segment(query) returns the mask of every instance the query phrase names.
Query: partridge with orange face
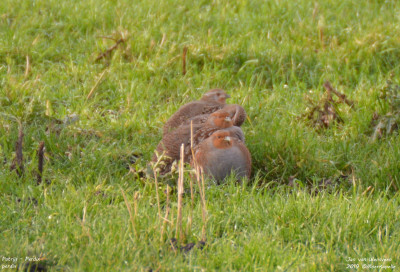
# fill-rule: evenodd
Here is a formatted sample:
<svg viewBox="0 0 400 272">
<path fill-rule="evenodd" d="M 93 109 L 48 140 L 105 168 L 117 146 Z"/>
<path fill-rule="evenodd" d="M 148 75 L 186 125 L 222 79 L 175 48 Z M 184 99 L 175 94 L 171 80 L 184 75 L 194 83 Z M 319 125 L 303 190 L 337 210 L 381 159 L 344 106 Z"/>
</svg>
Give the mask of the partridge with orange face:
<svg viewBox="0 0 400 272">
<path fill-rule="evenodd" d="M 244 122 L 247 116 L 245 111 L 244 108 L 239 105 L 235 104 L 231 104 L 229 105 L 225 105 L 223 109 L 224 110 L 229 113 L 232 120 L 234 126 L 236 126 L 240 127 Z"/>
<path fill-rule="evenodd" d="M 204 173 L 213 178 L 218 182 L 222 181 L 225 177 L 229 176 L 231 172 L 235 172 L 239 180 L 241 180 L 246 177 L 249 178 L 251 173 L 251 155 L 244 143 L 230 136 L 229 131 L 217 131 L 204 141 L 200 143 L 194 155 L 196 161 L 192 161 L 192 167 L 196 164 L 203 169 Z"/>
<path fill-rule="evenodd" d="M 234 126 L 231 118 L 229 113 L 222 109 L 215 112 L 210 115 L 209 116 L 206 122 L 202 127 L 198 128 L 196 133 L 194 134 L 193 141 L 193 147 L 196 149 L 199 144 L 203 141 L 209 137 L 215 132 L 219 130 L 228 131 L 231 137 L 234 137 L 243 142 L 245 141 L 244 135 L 240 127 Z"/>
<path fill-rule="evenodd" d="M 244 108 L 239 105 L 235 104 L 228 104 L 230 105 L 226 105 L 221 109 L 229 113 L 229 115 L 232 120 L 234 126 L 236 126 L 240 127 L 243 123 L 245 121 L 246 117 L 247 116 L 245 111 Z M 194 124 L 200 124 L 205 123 L 210 115 L 209 113 L 207 114 L 202 114 L 191 118 L 185 121 L 182 125 L 190 125 L 191 121 Z"/>
<path fill-rule="evenodd" d="M 204 114 L 209 114 L 218 110 L 224 107 L 226 102 L 226 99 L 230 97 L 224 90 L 220 89 L 213 89 L 206 92 L 200 100 L 191 102 L 183 106 L 168 119 L 163 128 L 163 135 L 170 133 L 181 125 L 186 121 L 196 116 Z"/>
<path fill-rule="evenodd" d="M 232 120 L 227 112 L 223 110 L 218 110 L 210 115 L 206 123 L 204 124 L 197 124 L 192 126 L 188 125 L 182 125 L 170 133 L 166 134 L 156 148 L 156 152 L 153 157 L 153 162 L 158 161 L 157 154 L 161 155 L 163 152 L 166 158 L 162 160 L 165 166 L 161 172 L 164 174 L 169 171 L 173 162 L 180 159 L 180 148 L 182 144 L 184 144 L 185 156 L 184 160 L 187 161 L 191 158 L 192 154 L 191 147 L 191 130 L 193 127 L 193 146 L 196 150 L 197 145 L 205 139 L 212 135 L 216 130 L 223 130 L 229 132 L 229 135 L 236 138 L 241 141 L 244 141 L 244 135 L 241 129 L 238 127 L 233 126 Z"/>
</svg>

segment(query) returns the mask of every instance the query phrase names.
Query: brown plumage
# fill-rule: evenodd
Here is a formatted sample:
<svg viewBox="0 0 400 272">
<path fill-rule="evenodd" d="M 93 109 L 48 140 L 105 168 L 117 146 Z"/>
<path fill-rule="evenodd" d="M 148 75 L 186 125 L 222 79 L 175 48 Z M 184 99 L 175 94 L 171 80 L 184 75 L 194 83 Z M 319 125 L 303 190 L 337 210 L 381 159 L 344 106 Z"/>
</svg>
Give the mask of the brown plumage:
<svg viewBox="0 0 400 272">
<path fill-rule="evenodd" d="M 251 173 L 251 155 L 244 143 L 230 136 L 229 131 L 217 131 L 208 138 L 199 144 L 194 156 L 197 165 L 203 169 L 205 174 L 213 178 L 218 182 L 222 181 L 225 177 L 229 176 L 232 171 L 235 172 L 239 180 L 245 177 L 249 178 Z M 195 166 L 195 162 L 192 161 L 192 166 Z"/>
<path fill-rule="evenodd" d="M 190 152 L 187 152 L 190 150 L 191 130 L 191 125 L 185 125 L 179 127 L 170 133 L 164 135 L 162 139 L 158 145 L 152 159 L 153 162 L 157 162 L 157 161 L 162 154 L 165 154 L 161 161 L 161 165 L 159 166 L 161 174 L 165 174 L 171 171 L 171 167 L 174 161 L 178 161 L 180 158 L 180 152 L 181 144 L 184 144 L 185 152 L 185 162 L 189 161 Z M 202 125 L 193 125 L 193 134 L 195 134 Z"/>
<path fill-rule="evenodd" d="M 229 113 L 229 115 L 232 120 L 234 126 L 238 126 L 239 127 L 242 125 L 245 120 L 247 116 L 245 111 L 244 108 L 239 105 L 235 104 L 229 104 L 225 106 L 221 109 Z M 200 124 L 205 123 L 210 115 L 210 113 L 206 113 L 208 114 L 202 114 L 191 118 L 182 123 L 182 125 L 190 125 L 191 121 L 194 124 Z"/>
<path fill-rule="evenodd" d="M 233 122 L 233 125 L 236 126 L 240 127 L 244 122 L 245 121 L 247 116 L 245 111 L 244 108 L 239 105 L 235 104 L 228 104 L 230 105 L 225 105 L 223 109 L 229 113 L 231 118 Z"/>
<path fill-rule="evenodd" d="M 181 144 L 184 144 L 185 152 L 185 162 L 188 162 L 192 158 L 191 141 L 191 125 L 182 125 L 164 136 L 156 148 L 156 152 L 153 156 L 153 162 L 157 162 L 157 154 L 160 155 L 164 153 L 165 157 L 162 161 L 164 166 L 159 167 L 162 169 L 161 173 L 164 174 L 170 171 L 173 162 L 180 159 L 180 150 Z M 203 124 L 197 124 L 193 125 L 193 146 L 195 150 L 198 144 L 212 135 L 215 131 L 220 130 L 228 131 L 230 136 L 236 138 L 241 141 L 245 140 L 242 130 L 238 127 L 234 126 L 228 112 L 222 110 L 218 110 L 210 115 L 206 122 Z"/>
<path fill-rule="evenodd" d="M 209 114 L 218 110 L 224 107 L 226 102 L 226 99 L 230 97 L 224 90 L 220 89 L 213 89 L 206 92 L 200 100 L 189 102 L 183 106 L 168 119 L 163 128 L 163 136 L 171 132 L 180 126 L 186 121 L 196 116 L 204 114 Z"/>
</svg>

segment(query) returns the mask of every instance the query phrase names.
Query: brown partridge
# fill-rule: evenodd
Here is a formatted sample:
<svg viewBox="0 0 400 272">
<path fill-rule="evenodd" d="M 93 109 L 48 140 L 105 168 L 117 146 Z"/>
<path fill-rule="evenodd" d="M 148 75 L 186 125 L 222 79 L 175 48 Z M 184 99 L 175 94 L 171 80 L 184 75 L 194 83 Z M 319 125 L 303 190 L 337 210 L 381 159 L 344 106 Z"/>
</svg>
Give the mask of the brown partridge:
<svg viewBox="0 0 400 272">
<path fill-rule="evenodd" d="M 156 154 L 160 155 L 164 152 L 165 157 L 162 162 L 163 162 L 164 166 L 159 168 L 163 169 L 160 173 L 164 174 L 170 171 L 173 162 L 180 159 L 180 148 L 183 143 L 184 145 L 186 163 L 192 157 L 191 144 L 191 125 L 182 125 L 171 132 L 163 136 L 161 141 L 156 148 L 156 152 L 153 157 L 153 162 L 156 162 L 158 159 Z M 212 135 L 215 131 L 220 130 L 228 131 L 231 137 L 235 137 L 241 141 L 245 140 L 242 130 L 238 127 L 233 126 L 233 124 L 228 112 L 222 110 L 218 110 L 210 115 L 205 124 L 193 124 L 193 146 L 195 149 L 197 145 L 205 139 Z"/>
<path fill-rule="evenodd" d="M 207 139 L 200 143 L 195 153 L 195 162 L 193 160 L 191 165 L 195 167 L 195 163 L 200 167 L 202 168 L 205 174 L 215 179 L 218 183 L 231 174 L 231 172 L 235 172 L 239 180 L 241 180 L 245 177 L 249 178 L 251 173 L 251 155 L 244 143 L 230 136 L 229 131 L 217 131 Z"/>
<path fill-rule="evenodd" d="M 197 133 L 194 133 L 193 140 L 193 147 L 195 148 L 203 141 L 212 135 L 215 131 L 221 130 L 228 131 L 232 137 L 234 137 L 241 141 L 245 141 L 244 135 L 240 127 L 234 126 L 231 118 L 229 113 L 222 109 L 209 115 L 207 120 L 204 125 L 197 129 Z"/>
<path fill-rule="evenodd" d="M 181 125 L 187 120 L 196 116 L 204 114 L 209 114 L 218 110 L 224 107 L 226 102 L 226 99 L 230 97 L 224 90 L 220 89 L 212 89 L 205 93 L 200 100 L 193 101 L 183 106 L 168 119 L 163 128 L 163 135 L 168 134 Z"/>
<path fill-rule="evenodd" d="M 162 159 L 162 163 L 159 168 L 161 174 L 165 174 L 171 171 L 171 167 L 174 161 L 178 161 L 180 158 L 180 149 L 182 144 L 184 144 L 185 152 L 185 162 L 188 162 L 190 154 L 191 129 L 191 125 L 184 125 L 179 127 L 170 133 L 164 135 L 162 139 L 158 145 L 152 159 L 153 162 L 157 162 L 161 154 L 165 154 Z M 196 133 L 198 129 L 202 127 L 201 123 L 193 126 L 193 133 Z"/>
<path fill-rule="evenodd" d="M 234 126 L 236 126 L 240 127 L 243 123 L 245 120 L 247 116 L 245 111 L 244 108 L 239 105 L 235 104 L 228 104 L 230 105 L 226 105 L 221 109 L 229 113 L 229 115 L 232 120 Z M 182 125 L 190 125 L 191 121 L 194 124 L 200 124 L 205 123 L 210 115 L 211 114 L 202 114 L 189 119 L 182 123 Z"/>
<path fill-rule="evenodd" d="M 239 127 L 243 124 L 247 117 L 246 112 L 242 106 L 235 104 L 224 105 L 223 109 L 229 113 L 232 120 L 234 126 L 238 126 Z"/>
</svg>

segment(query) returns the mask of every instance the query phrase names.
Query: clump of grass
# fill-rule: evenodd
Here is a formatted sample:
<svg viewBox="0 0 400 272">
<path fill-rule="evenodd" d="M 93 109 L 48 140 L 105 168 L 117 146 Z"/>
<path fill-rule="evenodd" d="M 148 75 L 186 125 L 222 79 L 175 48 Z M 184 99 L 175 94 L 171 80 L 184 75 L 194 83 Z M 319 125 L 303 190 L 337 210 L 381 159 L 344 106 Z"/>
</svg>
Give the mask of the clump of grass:
<svg viewBox="0 0 400 272">
<path fill-rule="evenodd" d="M 382 107 L 387 109 L 386 113 L 380 115 L 375 112 L 372 120 L 371 125 L 373 127 L 372 138 L 374 141 L 381 138 L 392 134 L 398 130 L 400 122 L 400 86 L 395 84 L 390 80 L 388 80 L 386 86 L 382 89 L 379 97 L 379 101 Z"/>
<path fill-rule="evenodd" d="M 23 148 L 23 142 L 24 136 L 23 127 L 20 123 L 18 135 L 18 139 L 15 144 L 15 152 L 16 154 L 14 159 L 11 165 L 10 170 L 13 171 L 15 170 L 20 177 L 23 175 L 24 171 L 24 167 Z"/>
<path fill-rule="evenodd" d="M 339 92 L 332 87 L 329 81 L 326 81 L 323 86 L 326 90 L 323 96 L 319 101 L 315 101 L 307 96 L 306 99 L 309 105 L 307 108 L 305 113 L 300 116 L 301 119 L 305 119 L 309 125 L 313 127 L 317 130 L 325 129 L 330 128 L 333 124 L 344 123 L 339 107 L 340 104 L 346 104 L 351 107 L 353 107 L 354 103 L 348 99 L 345 95 Z M 332 95 L 335 95 L 340 99 L 336 100 L 334 99 Z"/>
<path fill-rule="evenodd" d="M 124 30 L 125 31 L 119 31 L 115 32 L 110 36 L 102 36 L 99 38 L 108 39 L 114 41 L 115 43 L 104 51 L 105 52 L 102 52 L 96 57 L 95 62 L 97 62 L 103 59 L 107 60 L 105 61 L 108 66 L 110 63 L 113 51 L 117 50 L 119 48 L 125 44 L 129 38 L 129 34 L 128 31 Z M 126 55 L 130 48 L 125 46 L 126 47 L 122 49 Z"/>
</svg>

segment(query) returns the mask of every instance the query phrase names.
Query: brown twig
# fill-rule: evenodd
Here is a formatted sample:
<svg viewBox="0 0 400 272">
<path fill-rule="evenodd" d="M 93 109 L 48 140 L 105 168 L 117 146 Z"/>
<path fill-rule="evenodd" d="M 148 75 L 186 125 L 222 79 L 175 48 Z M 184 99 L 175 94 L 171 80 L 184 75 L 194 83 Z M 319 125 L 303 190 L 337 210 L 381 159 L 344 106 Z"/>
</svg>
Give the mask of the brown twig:
<svg viewBox="0 0 400 272">
<path fill-rule="evenodd" d="M 183 48 L 182 61 L 182 74 L 185 75 L 187 71 L 186 70 L 186 59 L 188 48 L 186 47 Z"/>
<path fill-rule="evenodd" d="M 38 153 L 38 166 L 37 181 L 38 186 L 42 181 L 43 170 L 44 154 L 44 141 L 41 141 L 39 145 L 37 155 Z"/>
<path fill-rule="evenodd" d="M 348 106 L 352 107 L 354 106 L 354 102 L 348 99 L 347 99 L 346 95 L 339 92 L 333 88 L 329 81 L 326 81 L 323 85 L 323 86 L 329 93 L 331 92 L 335 94 L 340 100 L 345 102 Z"/>
<path fill-rule="evenodd" d="M 101 59 L 108 57 L 110 57 L 113 50 L 114 51 L 119 45 L 119 44 L 123 43 L 127 40 L 123 38 L 121 38 L 117 40 L 115 44 L 107 49 L 107 50 L 100 54 L 99 55 L 95 60 L 95 61 L 99 61 Z"/>
<path fill-rule="evenodd" d="M 15 145 L 16 151 L 16 156 L 11 165 L 10 170 L 16 170 L 18 174 L 20 177 L 22 176 L 24 171 L 23 156 L 22 148 L 23 146 L 23 139 L 24 135 L 22 125 L 20 125 L 19 129 L 19 133 L 18 138 Z"/>
</svg>

